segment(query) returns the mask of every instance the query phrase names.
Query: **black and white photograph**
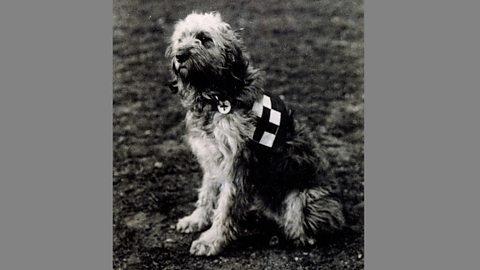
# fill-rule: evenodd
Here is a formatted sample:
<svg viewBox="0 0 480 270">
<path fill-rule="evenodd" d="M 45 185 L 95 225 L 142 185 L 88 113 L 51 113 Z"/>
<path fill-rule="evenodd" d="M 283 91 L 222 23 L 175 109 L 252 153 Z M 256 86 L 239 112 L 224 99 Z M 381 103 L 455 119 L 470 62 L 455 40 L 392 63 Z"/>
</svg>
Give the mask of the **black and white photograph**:
<svg viewBox="0 0 480 270">
<path fill-rule="evenodd" d="M 283 1 L 207 1 L 113 0 L 113 269 L 364 269 L 364 52 L 363 1 L 307 0 Z"/>
<path fill-rule="evenodd" d="M 91 270 L 102 269 L 127 270 L 426 270 L 479 269 L 480 234 L 479 125 L 480 1 L 310 0 L 122 0 L 100 1 L 51 0 L 0 1 L 0 270 Z"/>
</svg>

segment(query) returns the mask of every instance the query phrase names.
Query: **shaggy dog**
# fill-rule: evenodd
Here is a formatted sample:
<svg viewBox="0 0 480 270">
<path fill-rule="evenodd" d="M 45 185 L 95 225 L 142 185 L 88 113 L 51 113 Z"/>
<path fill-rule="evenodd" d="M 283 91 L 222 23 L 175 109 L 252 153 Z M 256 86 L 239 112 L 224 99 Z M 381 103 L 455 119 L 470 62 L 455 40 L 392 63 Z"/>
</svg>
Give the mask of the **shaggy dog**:
<svg viewBox="0 0 480 270">
<path fill-rule="evenodd" d="M 341 205 L 336 197 L 338 190 L 334 179 L 329 173 L 326 161 L 306 132 L 295 124 L 291 113 L 280 99 L 263 91 L 260 72 L 251 66 L 239 36 L 216 12 L 210 13 L 192 13 L 176 24 L 166 55 L 171 61 L 173 79 L 171 88 L 180 94 L 182 104 L 186 109 L 187 140 L 203 171 L 203 178 L 195 210 L 189 215 L 179 220 L 176 227 L 180 232 L 189 233 L 204 231 L 191 245 L 190 253 L 196 255 L 216 255 L 230 242 L 239 234 L 239 223 L 252 206 L 276 222 L 284 233 L 286 238 L 299 245 L 313 244 L 322 233 L 329 233 L 340 229 L 345 225 Z"/>
</svg>

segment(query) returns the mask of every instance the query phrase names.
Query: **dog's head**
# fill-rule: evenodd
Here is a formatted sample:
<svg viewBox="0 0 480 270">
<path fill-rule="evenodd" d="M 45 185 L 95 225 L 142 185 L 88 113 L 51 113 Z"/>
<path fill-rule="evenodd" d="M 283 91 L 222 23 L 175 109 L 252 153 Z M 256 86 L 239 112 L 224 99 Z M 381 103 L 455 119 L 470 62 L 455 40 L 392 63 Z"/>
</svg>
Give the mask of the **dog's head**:
<svg viewBox="0 0 480 270">
<path fill-rule="evenodd" d="M 228 91 L 235 91 L 242 87 L 243 82 L 248 66 L 248 62 L 244 56 L 241 41 L 236 32 L 232 30 L 229 24 L 223 22 L 219 13 L 213 12 L 211 13 L 193 13 L 177 23 L 166 51 L 166 56 L 171 59 L 172 74 L 175 80 L 180 81 L 179 85 L 187 86 L 188 84 L 193 89 L 200 92 L 211 91 L 223 92 Z M 222 93 L 230 96 L 233 93 Z"/>
</svg>

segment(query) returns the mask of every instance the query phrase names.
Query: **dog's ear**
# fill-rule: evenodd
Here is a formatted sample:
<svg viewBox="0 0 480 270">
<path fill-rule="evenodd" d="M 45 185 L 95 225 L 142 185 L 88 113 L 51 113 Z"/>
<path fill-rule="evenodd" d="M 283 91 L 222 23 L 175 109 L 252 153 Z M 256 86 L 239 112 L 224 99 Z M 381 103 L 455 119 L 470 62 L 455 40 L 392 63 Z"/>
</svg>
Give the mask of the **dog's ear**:
<svg viewBox="0 0 480 270">
<path fill-rule="evenodd" d="M 226 60 L 228 65 L 235 65 L 243 59 L 243 54 L 241 49 L 239 45 L 234 42 L 231 44 L 226 46 Z"/>
<path fill-rule="evenodd" d="M 244 55 L 242 46 L 240 42 L 235 37 L 235 40 L 231 42 L 226 46 L 225 50 L 226 60 L 226 64 L 229 68 L 228 70 L 231 74 L 234 80 L 238 80 L 239 82 L 243 82 L 247 71 L 248 65 L 248 61 Z"/>
<path fill-rule="evenodd" d="M 225 46 L 225 50 L 226 64 L 235 71 L 235 73 L 246 70 L 247 65 L 246 57 L 244 56 L 243 49 L 242 41 L 237 32 L 232 29 L 229 24 L 225 23 L 221 28 L 222 34 L 226 42 Z"/>
</svg>

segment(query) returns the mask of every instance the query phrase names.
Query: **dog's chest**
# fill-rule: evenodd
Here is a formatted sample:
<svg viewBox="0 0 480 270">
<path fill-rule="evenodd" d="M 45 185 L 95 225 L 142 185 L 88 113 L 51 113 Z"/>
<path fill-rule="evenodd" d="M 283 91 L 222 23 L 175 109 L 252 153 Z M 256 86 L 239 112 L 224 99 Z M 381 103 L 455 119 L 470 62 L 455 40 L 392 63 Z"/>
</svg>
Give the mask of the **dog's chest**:
<svg viewBox="0 0 480 270">
<path fill-rule="evenodd" d="M 226 161 L 233 160 L 234 156 L 245 147 L 245 143 L 254 131 L 254 120 L 253 116 L 239 112 L 235 112 L 225 115 L 219 113 L 209 114 L 196 114 L 189 111 L 186 116 L 187 138 L 193 152 L 198 158 L 202 166 L 211 166 Z"/>
</svg>

